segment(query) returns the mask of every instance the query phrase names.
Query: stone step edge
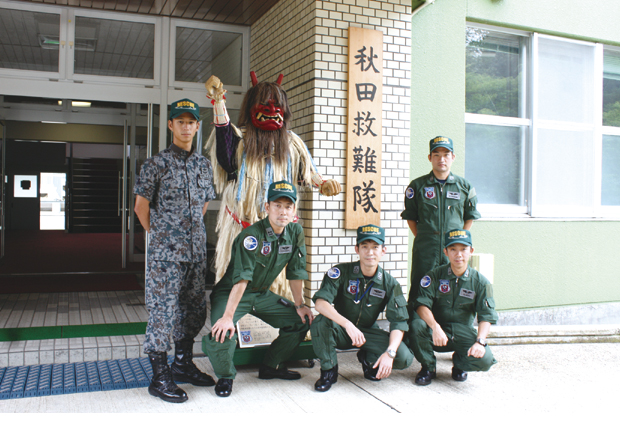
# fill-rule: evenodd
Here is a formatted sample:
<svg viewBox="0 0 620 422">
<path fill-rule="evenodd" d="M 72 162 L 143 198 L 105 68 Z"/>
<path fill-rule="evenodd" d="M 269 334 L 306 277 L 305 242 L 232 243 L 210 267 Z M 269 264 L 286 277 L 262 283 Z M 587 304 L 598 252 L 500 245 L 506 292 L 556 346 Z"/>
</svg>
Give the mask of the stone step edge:
<svg viewBox="0 0 620 422">
<path fill-rule="evenodd" d="M 489 339 L 494 338 L 534 337 L 574 337 L 572 336 L 585 337 L 616 336 L 620 335 L 620 325 L 616 324 L 608 324 L 604 325 L 543 325 L 521 326 L 501 326 L 493 325 L 489 334 Z"/>
<path fill-rule="evenodd" d="M 546 336 L 534 337 L 521 337 L 499 338 L 489 338 L 487 343 L 491 346 L 516 345 L 541 344 L 562 344 L 585 343 L 620 343 L 620 335 L 590 336 L 556 336 L 550 337 Z"/>
</svg>

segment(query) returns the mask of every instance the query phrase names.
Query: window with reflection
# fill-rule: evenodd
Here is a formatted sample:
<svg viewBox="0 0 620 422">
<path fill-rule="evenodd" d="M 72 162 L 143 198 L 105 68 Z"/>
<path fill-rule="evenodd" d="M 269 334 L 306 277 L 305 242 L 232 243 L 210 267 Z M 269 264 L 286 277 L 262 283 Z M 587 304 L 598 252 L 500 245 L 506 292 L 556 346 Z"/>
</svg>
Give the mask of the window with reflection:
<svg viewBox="0 0 620 422">
<path fill-rule="evenodd" d="M 524 117 L 524 108 L 521 100 L 524 92 L 522 75 L 524 58 L 522 54 L 525 48 L 525 41 L 524 37 L 496 32 L 474 27 L 468 27 L 466 33 L 466 112 L 471 113 L 511 117 Z"/>
<path fill-rule="evenodd" d="M 35 12 L 0 8 L 0 68 L 50 72 L 59 72 L 60 25 L 60 15 L 56 14 Z"/>
<path fill-rule="evenodd" d="M 243 34 L 177 26 L 176 31 L 175 72 L 175 81 L 203 83 L 212 75 L 218 76 L 224 85 L 241 85 Z"/>
<path fill-rule="evenodd" d="M 77 16 L 75 22 L 74 73 L 79 74 L 129 78 L 154 79 L 154 59 L 155 25 L 151 23 L 136 22 L 102 19 Z"/>
</svg>

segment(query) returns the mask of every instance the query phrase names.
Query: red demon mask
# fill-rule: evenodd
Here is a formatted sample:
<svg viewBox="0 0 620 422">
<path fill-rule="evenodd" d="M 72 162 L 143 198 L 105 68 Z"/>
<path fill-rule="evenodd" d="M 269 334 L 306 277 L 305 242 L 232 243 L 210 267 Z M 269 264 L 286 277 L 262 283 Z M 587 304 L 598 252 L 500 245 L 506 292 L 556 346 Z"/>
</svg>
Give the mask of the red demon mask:
<svg viewBox="0 0 620 422">
<path fill-rule="evenodd" d="M 252 124 L 259 129 L 266 131 L 274 131 L 282 128 L 284 121 L 282 108 L 275 104 L 274 100 L 269 100 L 267 104 L 255 104 L 251 109 L 251 116 Z"/>
</svg>

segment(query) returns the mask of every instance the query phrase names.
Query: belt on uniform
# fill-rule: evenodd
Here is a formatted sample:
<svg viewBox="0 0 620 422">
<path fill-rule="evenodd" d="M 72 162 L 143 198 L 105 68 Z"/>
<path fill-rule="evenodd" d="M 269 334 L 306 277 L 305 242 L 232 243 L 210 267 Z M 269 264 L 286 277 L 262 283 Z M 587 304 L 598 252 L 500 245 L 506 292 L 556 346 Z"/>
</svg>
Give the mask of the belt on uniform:
<svg viewBox="0 0 620 422">
<path fill-rule="evenodd" d="M 251 226 L 251 224 L 245 221 L 240 220 L 236 214 L 234 213 L 226 206 L 226 210 L 228 214 L 232 217 L 234 221 L 241 225 L 244 229 L 250 226 Z"/>
</svg>

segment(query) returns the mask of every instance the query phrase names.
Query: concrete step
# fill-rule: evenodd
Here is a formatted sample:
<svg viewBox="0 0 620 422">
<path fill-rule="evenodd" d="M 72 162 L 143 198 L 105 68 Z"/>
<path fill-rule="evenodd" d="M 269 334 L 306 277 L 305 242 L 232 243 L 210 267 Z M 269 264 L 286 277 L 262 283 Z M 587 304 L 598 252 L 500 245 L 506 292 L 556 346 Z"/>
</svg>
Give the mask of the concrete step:
<svg viewBox="0 0 620 422">
<path fill-rule="evenodd" d="M 599 325 L 539 325 L 517 326 L 493 326 L 489 335 L 488 339 L 489 345 L 533 344 L 589 343 L 611 343 L 620 342 L 620 324 L 603 324 Z"/>
</svg>

